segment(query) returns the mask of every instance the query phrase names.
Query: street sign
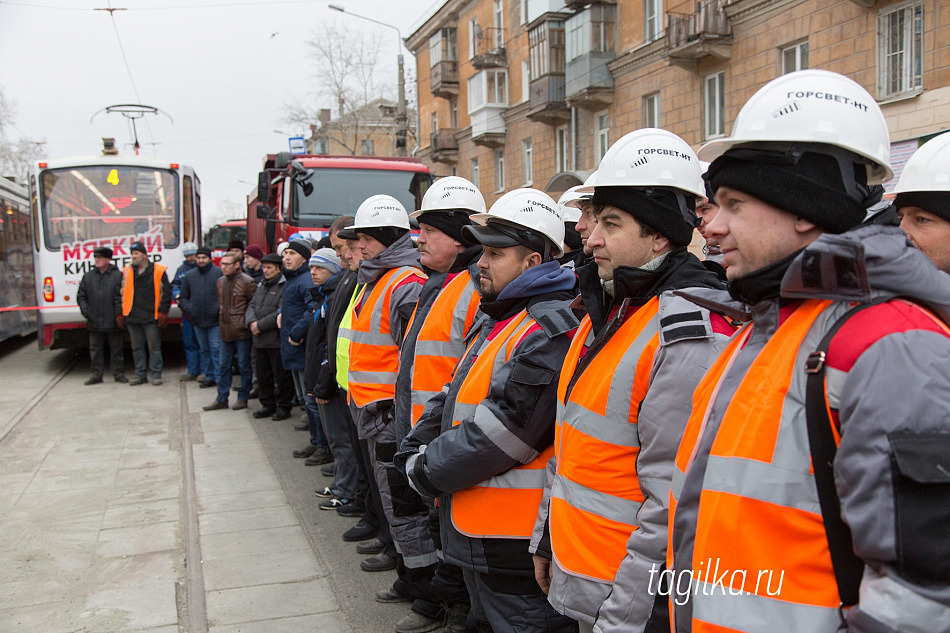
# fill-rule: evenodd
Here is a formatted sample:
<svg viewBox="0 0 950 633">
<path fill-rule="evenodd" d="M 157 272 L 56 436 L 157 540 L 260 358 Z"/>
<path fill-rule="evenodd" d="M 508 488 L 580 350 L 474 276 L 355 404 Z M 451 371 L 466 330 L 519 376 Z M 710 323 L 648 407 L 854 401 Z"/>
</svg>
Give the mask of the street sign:
<svg viewBox="0 0 950 633">
<path fill-rule="evenodd" d="M 306 154 L 306 150 L 305 139 L 301 136 L 296 137 L 290 137 L 289 140 L 290 152 L 293 154 Z"/>
</svg>

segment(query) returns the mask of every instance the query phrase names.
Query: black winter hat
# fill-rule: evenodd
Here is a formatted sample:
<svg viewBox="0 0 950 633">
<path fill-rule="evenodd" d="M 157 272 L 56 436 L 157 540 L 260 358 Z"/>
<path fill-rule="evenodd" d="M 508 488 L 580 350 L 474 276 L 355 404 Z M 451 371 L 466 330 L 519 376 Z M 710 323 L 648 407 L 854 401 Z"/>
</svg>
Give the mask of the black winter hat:
<svg viewBox="0 0 950 633">
<path fill-rule="evenodd" d="M 933 214 L 945 220 L 950 221 L 950 191 L 917 191 L 915 192 L 899 193 L 895 198 L 894 204 L 897 209 L 909 206 L 917 207 Z"/>
<path fill-rule="evenodd" d="M 239 250 L 244 251 L 244 245 L 243 241 L 237 239 L 233 239 L 228 242 L 227 250 Z"/>
<path fill-rule="evenodd" d="M 112 249 L 107 247 L 102 246 L 96 248 L 93 253 L 94 257 L 103 257 L 108 259 L 112 259 L 114 254 Z"/>
<path fill-rule="evenodd" d="M 196 255 L 204 255 L 208 257 L 212 257 L 212 252 L 210 248 L 205 246 L 204 246 L 197 248 Z"/>
<path fill-rule="evenodd" d="M 305 260 L 309 260 L 312 250 L 309 240 L 298 238 L 290 242 L 287 248 L 296 252 L 302 256 Z"/>
<path fill-rule="evenodd" d="M 129 248 L 129 252 L 137 251 L 147 255 L 147 250 L 144 244 L 139 241 L 135 241 Z"/>
<path fill-rule="evenodd" d="M 275 265 L 279 267 L 282 265 L 282 258 L 275 253 L 268 253 L 261 258 L 261 263 L 269 263 Z"/>
<path fill-rule="evenodd" d="M 771 163 L 757 160 L 753 152 L 744 152 L 741 147 L 727 152 L 712 162 L 707 173 L 707 179 L 713 192 L 724 186 L 743 192 L 777 208 L 814 223 L 829 233 L 841 233 L 862 224 L 867 213 L 866 206 L 847 195 L 837 160 L 831 155 L 805 151 L 794 164 Z M 855 171 L 855 176 L 861 186 L 866 185 L 866 170 L 858 167 Z"/>
<path fill-rule="evenodd" d="M 676 194 L 670 191 L 659 189 L 644 190 L 639 188 L 620 186 L 595 186 L 592 204 L 614 206 L 630 214 L 639 222 L 648 226 L 670 240 L 676 246 L 689 246 L 696 223 L 690 224 L 681 211 Z M 685 203 L 690 211 L 695 211 L 695 198 L 691 195 L 684 195 Z"/>
<path fill-rule="evenodd" d="M 367 235 L 382 243 L 387 248 L 397 241 L 402 236 L 409 232 L 410 230 L 393 227 L 367 227 L 356 229 L 356 233 L 362 233 Z"/>
<path fill-rule="evenodd" d="M 427 224 L 441 231 L 453 239 L 466 246 L 471 246 L 475 244 L 467 239 L 463 234 L 462 227 L 471 225 L 471 221 L 469 217 L 471 212 L 465 210 L 439 211 L 429 211 L 421 214 L 416 218 L 420 224 Z"/>
</svg>

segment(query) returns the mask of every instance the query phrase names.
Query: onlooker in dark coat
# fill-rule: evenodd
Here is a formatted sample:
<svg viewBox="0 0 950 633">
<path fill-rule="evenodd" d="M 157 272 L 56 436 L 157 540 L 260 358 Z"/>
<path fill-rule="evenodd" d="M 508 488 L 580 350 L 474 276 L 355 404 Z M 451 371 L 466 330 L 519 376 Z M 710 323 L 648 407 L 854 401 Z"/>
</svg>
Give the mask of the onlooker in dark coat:
<svg viewBox="0 0 950 633">
<path fill-rule="evenodd" d="M 184 276 L 179 297 L 179 306 L 192 322 L 198 342 L 200 357 L 200 371 L 204 379 L 200 385 L 204 388 L 215 386 L 217 381 L 218 357 L 220 350 L 219 316 L 220 310 L 217 297 L 216 282 L 222 275 L 221 269 L 213 265 L 210 248 L 202 247 L 197 250 L 196 260 L 197 268 Z"/>
<path fill-rule="evenodd" d="M 119 326 L 127 325 L 131 341 L 136 377 L 128 383 L 133 386 L 148 383 L 148 372 L 151 372 L 151 384 L 162 385 L 162 359 L 160 330 L 165 328 L 171 303 L 171 290 L 165 266 L 149 261 L 146 246 L 141 242 L 134 242 L 129 248 L 132 263 L 123 270 L 122 313 L 117 319 Z"/>
<path fill-rule="evenodd" d="M 107 247 L 100 247 L 94 250 L 94 268 L 86 273 L 81 280 L 77 294 L 77 300 L 81 313 L 87 320 L 87 329 L 89 336 L 89 348 L 91 363 L 91 376 L 84 384 L 89 385 L 102 383 L 104 356 L 104 345 L 107 340 L 110 352 L 110 367 L 116 382 L 124 383 L 129 382 L 124 373 L 123 334 L 116 324 L 116 317 L 120 315 L 122 310 L 122 298 L 121 294 L 122 274 L 112 262 L 113 251 Z"/>
<path fill-rule="evenodd" d="M 232 372 L 228 371 L 236 357 L 238 369 L 242 379 L 238 394 L 238 399 L 232 409 L 238 410 L 246 408 L 252 384 L 253 374 L 251 363 L 251 332 L 245 322 L 245 315 L 256 290 L 257 285 L 250 276 L 241 271 L 241 258 L 235 254 L 227 253 L 220 260 L 223 276 L 215 282 L 220 310 L 220 344 L 218 388 L 217 397 L 214 403 L 204 407 L 207 411 L 226 408 L 231 387 Z"/>
<path fill-rule="evenodd" d="M 195 380 L 200 373 L 200 350 L 194 328 L 187 314 L 182 311 L 182 341 L 186 357 L 186 373 L 179 376 L 179 381 L 188 381 Z M 175 303 L 179 302 L 182 280 L 186 274 L 197 267 L 196 259 L 197 247 L 193 242 L 185 242 L 182 247 L 184 261 L 177 270 L 171 282 L 172 298 Z"/>
<path fill-rule="evenodd" d="M 261 247 L 256 244 L 249 244 L 244 252 L 244 272 L 253 278 L 259 284 L 263 281 L 264 275 L 262 267 L 262 263 L 264 255 Z"/>
<path fill-rule="evenodd" d="M 281 273 L 281 257 L 275 254 L 267 254 L 261 258 L 262 279 L 246 312 L 245 320 L 253 335 L 253 346 L 257 353 L 256 367 L 260 401 L 262 408 L 252 414 L 254 418 L 271 417 L 275 420 L 288 419 L 293 405 L 294 393 L 293 377 L 281 364 L 280 351 L 280 337 L 277 319 L 284 289 L 285 281 Z"/>
</svg>

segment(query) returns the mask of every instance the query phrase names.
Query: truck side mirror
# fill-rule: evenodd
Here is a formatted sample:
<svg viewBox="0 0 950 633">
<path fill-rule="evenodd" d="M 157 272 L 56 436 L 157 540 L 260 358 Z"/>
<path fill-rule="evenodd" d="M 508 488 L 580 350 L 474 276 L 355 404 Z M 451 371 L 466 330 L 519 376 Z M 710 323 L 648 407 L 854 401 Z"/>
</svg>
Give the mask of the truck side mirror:
<svg viewBox="0 0 950 633">
<path fill-rule="evenodd" d="M 264 202 L 269 199 L 270 179 L 268 172 L 263 171 L 258 174 L 257 197 L 258 201 Z"/>
<path fill-rule="evenodd" d="M 271 219 L 273 215 L 273 211 L 268 205 L 264 204 L 258 204 L 256 208 L 256 217 L 259 219 L 265 219 L 263 220 Z"/>
</svg>

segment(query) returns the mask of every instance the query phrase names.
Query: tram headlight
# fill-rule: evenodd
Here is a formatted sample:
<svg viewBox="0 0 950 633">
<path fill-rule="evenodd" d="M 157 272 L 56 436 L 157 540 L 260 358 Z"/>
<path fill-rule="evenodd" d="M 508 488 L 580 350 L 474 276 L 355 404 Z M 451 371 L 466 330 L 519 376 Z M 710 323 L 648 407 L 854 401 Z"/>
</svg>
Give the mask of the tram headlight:
<svg viewBox="0 0 950 633">
<path fill-rule="evenodd" d="M 45 277 L 44 281 L 43 290 L 43 297 L 46 302 L 50 302 L 54 301 L 55 296 L 54 292 L 53 279 L 52 277 Z"/>
</svg>

